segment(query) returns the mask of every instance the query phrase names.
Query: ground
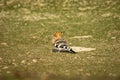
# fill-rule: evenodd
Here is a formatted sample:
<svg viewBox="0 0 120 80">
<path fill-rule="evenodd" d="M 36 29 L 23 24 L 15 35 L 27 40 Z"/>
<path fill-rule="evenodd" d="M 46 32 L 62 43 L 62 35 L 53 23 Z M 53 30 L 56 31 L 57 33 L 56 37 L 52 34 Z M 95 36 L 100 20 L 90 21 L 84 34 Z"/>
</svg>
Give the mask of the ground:
<svg viewBox="0 0 120 80">
<path fill-rule="evenodd" d="M 13 10 L 1 10 L 0 15 L 0 80 L 102 80 L 119 80 L 120 78 L 120 19 L 119 10 L 120 6 L 118 5 L 119 1 L 120 0 L 112 1 L 114 2 L 109 2 L 109 0 L 107 0 L 106 3 L 107 7 L 103 3 L 101 7 L 95 3 L 94 2 L 95 6 L 89 6 L 89 5 L 77 8 L 80 10 L 75 10 L 71 8 L 63 8 L 65 9 L 59 11 L 57 8 L 57 10 L 39 11 L 33 11 L 27 8 L 20 8 L 16 10 L 12 9 Z M 91 48 L 97 48 L 95 49 L 97 50 L 84 52 L 85 51 L 78 52 L 77 54 L 61 53 L 57 53 L 51 52 L 53 46 L 51 42 L 52 34 L 57 31 L 62 31 L 63 33 L 63 38 L 67 40 L 69 45 L 72 46 L 77 46 Z M 72 38 L 75 36 L 89 36 L 87 35 L 93 36 L 90 38 Z"/>
</svg>

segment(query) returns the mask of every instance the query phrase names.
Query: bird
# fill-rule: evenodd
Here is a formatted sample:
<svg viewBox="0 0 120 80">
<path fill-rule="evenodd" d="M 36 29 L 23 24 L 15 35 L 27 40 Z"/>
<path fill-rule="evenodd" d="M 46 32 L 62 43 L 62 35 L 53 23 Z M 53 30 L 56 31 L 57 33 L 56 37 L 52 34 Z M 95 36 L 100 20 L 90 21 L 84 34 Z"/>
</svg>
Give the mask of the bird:
<svg viewBox="0 0 120 80">
<path fill-rule="evenodd" d="M 73 54 L 77 53 L 69 46 L 68 47 L 67 41 L 62 38 L 61 35 L 62 37 L 62 32 L 56 32 L 53 34 L 52 43 L 54 45 L 55 49 L 53 51 L 54 53 L 56 49 L 56 52 L 66 52 L 75 53 Z"/>
</svg>

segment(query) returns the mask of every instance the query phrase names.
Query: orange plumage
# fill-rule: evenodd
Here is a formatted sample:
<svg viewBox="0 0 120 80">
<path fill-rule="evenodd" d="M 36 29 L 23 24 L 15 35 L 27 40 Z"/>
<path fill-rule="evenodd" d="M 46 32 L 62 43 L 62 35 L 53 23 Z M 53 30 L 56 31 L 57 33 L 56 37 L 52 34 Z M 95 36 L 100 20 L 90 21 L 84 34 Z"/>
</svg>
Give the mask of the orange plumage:
<svg viewBox="0 0 120 80">
<path fill-rule="evenodd" d="M 63 38 L 61 38 L 62 32 L 56 32 L 53 34 L 52 43 L 54 44 L 56 40 L 61 39 Z"/>
</svg>

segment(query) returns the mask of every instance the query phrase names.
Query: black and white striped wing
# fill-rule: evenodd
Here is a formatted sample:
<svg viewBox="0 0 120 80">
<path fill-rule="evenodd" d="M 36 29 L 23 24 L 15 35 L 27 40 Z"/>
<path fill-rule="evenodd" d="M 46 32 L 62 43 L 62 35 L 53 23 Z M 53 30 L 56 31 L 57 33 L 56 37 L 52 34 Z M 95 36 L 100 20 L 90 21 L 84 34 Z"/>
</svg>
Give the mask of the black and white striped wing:
<svg viewBox="0 0 120 80">
<path fill-rule="evenodd" d="M 73 49 L 69 47 L 64 39 L 58 39 L 60 40 L 56 40 L 56 42 L 54 44 L 55 48 L 59 51 L 57 52 L 68 52 L 75 53 L 75 51 L 71 50 Z"/>
</svg>

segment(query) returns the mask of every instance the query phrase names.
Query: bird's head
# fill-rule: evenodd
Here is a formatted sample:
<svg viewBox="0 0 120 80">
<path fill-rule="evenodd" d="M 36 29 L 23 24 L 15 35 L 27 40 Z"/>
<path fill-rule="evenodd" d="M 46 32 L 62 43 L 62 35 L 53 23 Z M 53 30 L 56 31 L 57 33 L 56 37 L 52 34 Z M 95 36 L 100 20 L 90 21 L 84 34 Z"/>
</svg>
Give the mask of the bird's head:
<svg viewBox="0 0 120 80">
<path fill-rule="evenodd" d="M 60 38 L 61 38 L 62 32 L 55 32 L 53 35 L 53 37 Z"/>
<path fill-rule="evenodd" d="M 52 43 L 53 42 L 54 43 L 57 39 L 61 39 L 62 33 L 63 32 L 55 32 L 53 35 Z"/>
</svg>

